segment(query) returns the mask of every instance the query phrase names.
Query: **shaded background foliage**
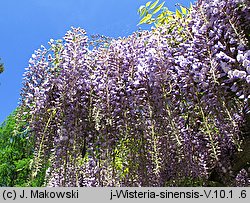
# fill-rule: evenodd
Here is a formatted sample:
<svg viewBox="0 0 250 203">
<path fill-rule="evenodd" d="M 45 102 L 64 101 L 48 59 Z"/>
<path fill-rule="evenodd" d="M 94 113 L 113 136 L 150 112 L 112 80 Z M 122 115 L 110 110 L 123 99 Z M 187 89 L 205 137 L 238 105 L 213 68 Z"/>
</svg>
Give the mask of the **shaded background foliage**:
<svg viewBox="0 0 250 203">
<path fill-rule="evenodd" d="M 18 127 L 16 125 L 17 122 L 16 117 L 16 112 L 15 112 L 7 118 L 5 122 L 1 124 L 0 129 L 0 186 L 27 186 L 27 185 L 31 171 L 30 165 L 32 161 L 33 157 L 33 146 L 32 139 L 27 139 L 29 138 L 29 134 L 26 127 L 27 123 L 26 122 L 20 123 Z"/>
<path fill-rule="evenodd" d="M 249 2 L 236 0 L 224 1 L 198 0 L 195 6 L 189 9 L 182 7 L 174 13 L 169 11 L 158 1 L 148 3 L 139 9 L 142 19 L 139 23 L 155 23 L 155 28 L 150 31 L 137 32 L 126 38 L 113 39 L 103 38 L 97 46 L 86 37 L 85 31 L 79 28 L 71 28 L 62 40 L 50 40 L 48 49 L 43 46 L 33 54 L 26 72 L 21 95 L 22 102 L 17 115 L 20 127 L 25 119 L 30 139 L 26 139 L 32 152 L 29 157 L 30 164 L 25 174 L 30 176 L 25 184 L 34 185 L 67 186 L 212 186 L 220 185 L 227 186 L 249 186 L 248 163 L 249 165 L 249 129 L 250 61 L 249 38 L 249 19 L 250 15 Z"/>
</svg>

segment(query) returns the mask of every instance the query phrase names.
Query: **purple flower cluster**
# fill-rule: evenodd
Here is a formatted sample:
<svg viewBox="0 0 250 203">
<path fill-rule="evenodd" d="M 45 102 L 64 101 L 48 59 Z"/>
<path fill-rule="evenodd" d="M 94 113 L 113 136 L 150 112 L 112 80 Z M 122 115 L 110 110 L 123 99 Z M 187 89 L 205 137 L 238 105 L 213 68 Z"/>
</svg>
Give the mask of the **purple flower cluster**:
<svg viewBox="0 0 250 203">
<path fill-rule="evenodd" d="M 237 174 L 236 179 L 236 185 L 239 187 L 245 187 L 250 185 L 250 179 L 248 175 L 248 172 L 244 169 L 243 169 Z"/>
<path fill-rule="evenodd" d="M 50 186 L 165 186 L 169 181 L 190 178 L 202 178 L 205 184 L 214 170 L 219 172 L 224 182 L 228 180 L 231 168 L 231 157 L 238 149 L 240 127 L 239 123 L 245 118 L 243 110 L 249 102 L 250 68 L 250 59 L 249 40 L 243 29 L 249 29 L 243 25 L 249 23 L 249 6 L 247 1 L 230 0 L 199 0 L 191 13 L 186 18 L 178 19 L 162 27 L 135 33 L 128 37 L 109 41 L 107 45 L 90 50 L 85 31 L 79 28 L 73 28 L 67 32 L 63 40 L 50 40 L 50 50 L 43 47 L 33 54 L 26 72 L 22 92 L 22 106 L 31 116 L 29 122 L 36 140 L 34 167 L 34 178 L 43 165 L 50 165 L 48 180 Z"/>
<path fill-rule="evenodd" d="M 223 1 L 220 0 L 216 1 L 207 1 L 205 8 L 205 12 L 207 20 L 209 21 L 207 30 L 209 30 L 207 34 L 209 39 L 208 43 L 209 43 L 211 51 L 211 55 L 214 56 L 218 67 L 221 71 L 221 77 L 226 76 L 230 79 L 229 80 L 225 80 L 223 85 L 228 88 L 235 92 L 237 96 L 243 99 L 249 99 L 250 97 L 249 87 L 250 83 L 250 61 L 249 38 L 249 21 L 250 11 L 249 2 L 245 1 L 238 0 L 232 1 Z"/>
</svg>

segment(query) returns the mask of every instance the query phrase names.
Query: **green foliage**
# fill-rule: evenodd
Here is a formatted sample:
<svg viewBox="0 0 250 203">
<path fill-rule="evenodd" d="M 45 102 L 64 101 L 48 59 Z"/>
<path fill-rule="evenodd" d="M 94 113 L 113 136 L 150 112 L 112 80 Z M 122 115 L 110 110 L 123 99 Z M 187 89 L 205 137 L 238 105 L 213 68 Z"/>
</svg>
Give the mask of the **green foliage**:
<svg viewBox="0 0 250 203">
<path fill-rule="evenodd" d="M 17 111 L 16 111 L 8 117 L 0 126 L 0 186 L 27 186 L 28 184 L 31 169 L 30 165 L 33 157 L 33 142 L 31 138 L 29 138 L 29 132 L 27 127 L 25 121 L 21 122 L 17 124 Z"/>
<path fill-rule="evenodd" d="M 138 12 L 141 18 L 140 23 L 139 21 L 138 25 L 145 24 L 153 24 L 157 27 L 167 24 L 177 19 L 181 19 L 184 17 L 188 16 L 189 13 L 192 8 L 192 4 L 189 9 L 179 4 L 176 5 L 180 8 L 175 10 L 177 11 L 176 12 L 168 11 L 170 10 L 166 7 L 164 7 L 164 3 L 166 2 L 163 2 L 159 4 L 159 0 L 156 0 L 156 1 L 152 3 L 151 1 L 146 3 L 146 5 L 141 6 L 138 10 Z M 159 13 L 157 12 L 162 11 Z"/>
</svg>

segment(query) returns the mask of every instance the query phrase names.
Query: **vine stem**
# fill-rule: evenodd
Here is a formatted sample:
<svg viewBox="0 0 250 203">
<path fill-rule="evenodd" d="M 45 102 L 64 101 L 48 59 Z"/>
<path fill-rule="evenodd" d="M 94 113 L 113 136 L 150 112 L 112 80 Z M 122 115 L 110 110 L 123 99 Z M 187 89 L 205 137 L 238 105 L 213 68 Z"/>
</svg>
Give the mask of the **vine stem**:
<svg viewBox="0 0 250 203">
<path fill-rule="evenodd" d="M 177 132 L 176 127 L 174 123 L 172 117 L 173 119 L 171 112 L 171 111 L 168 104 L 166 102 L 167 111 L 169 117 L 170 123 L 172 127 L 174 130 L 175 137 L 177 142 L 178 146 L 181 146 L 181 142 L 178 136 L 178 130 Z M 170 84 L 170 91 L 168 92 L 165 91 L 165 87 L 163 86 L 162 85 L 163 91 L 164 94 L 163 94 L 165 101 L 167 101 L 167 94 L 170 94 L 172 91 L 172 87 Z"/>
<path fill-rule="evenodd" d="M 199 105 L 199 108 L 202 115 L 202 118 L 205 124 L 206 132 L 207 132 L 212 145 L 212 149 L 216 160 L 218 161 L 219 160 L 217 154 L 215 144 L 213 140 L 213 138 L 211 134 L 211 130 L 210 130 L 207 118 L 205 115 L 205 114 L 201 106 L 202 105 Z M 200 101 L 196 92 L 197 98 L 199 102 L 200 103 Z"/>
<path fill-rule="evenodd" d="M 41 153 L 45 137 L 45 134 L 51 121 L 51 120 L 56 113 L 56 109 L 54 109 L 50 114 L 50 115 L 49 119 L 48 119 L 45 127 L 43 132 L 42 139 L 40 143 L 39 148 L 38 155 L 36 159 L 37 159 L 37 162 L 39 162 L 41 155 Z M 39 169 L 38 170 L 38 165 L 36 165 L 36 167 L 35 171 L 33 175 L 33 177 L 36 177 L 37 174 Z"/>
</svg>

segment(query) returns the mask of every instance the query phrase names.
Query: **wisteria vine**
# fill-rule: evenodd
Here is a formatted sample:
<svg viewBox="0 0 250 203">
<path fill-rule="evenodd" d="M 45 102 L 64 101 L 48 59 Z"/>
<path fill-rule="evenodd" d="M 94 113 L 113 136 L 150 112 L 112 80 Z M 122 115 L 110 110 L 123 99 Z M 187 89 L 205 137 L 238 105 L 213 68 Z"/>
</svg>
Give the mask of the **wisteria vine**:
<svg viewBox="0 0 250 203">
<path fill-rule="evenodd" d="M 23 114 L 29 114 L 29 124 L 36 142 L 34 159 L 32 167 L 32 179 L 36 178 L 42 168 L 46 167 L 46 185 L 53 186 L 174 186 L 185 178 L 201 180 L 205 186 L 216 175 L 223 185 L 249 185 L 249 176 L 245 169 L 234 171 L 232 160 L 239 150 L 248 132 L 242 132 L 241 127 L 247 124 L 246 118 L 249 113 L 250 85 L 250 53 L 249 44 L 250 6 L 248 0 L 198 0 L 190 13 L 184 18 L 177 18 L 166 25 L 147 31 L 135 32 L 130 37 L 108 40 L 105 44 L 93 49 L 89 49 L 89 41 L 84 30 L 80 28 L 73 28 L 67 32 L 63 40 L 50 40 L 48 49 L 43 46 L 33 54 L 24 76 L 21 105 Z"/>
</svg>

